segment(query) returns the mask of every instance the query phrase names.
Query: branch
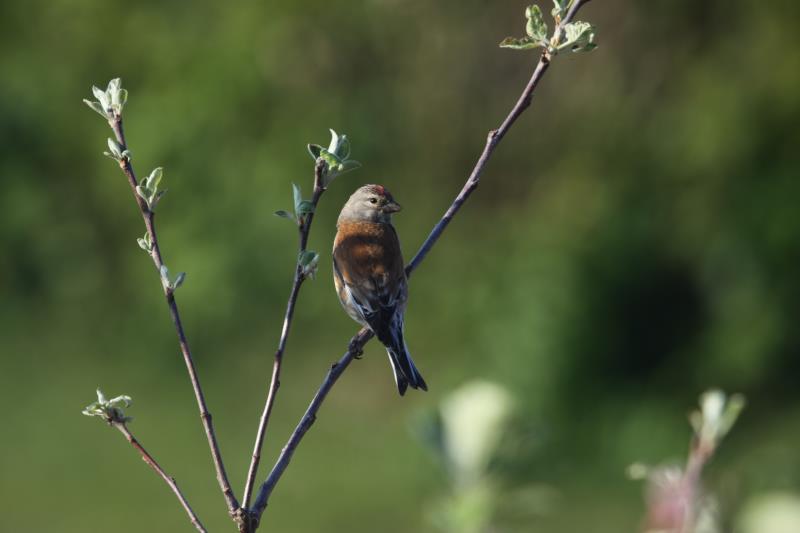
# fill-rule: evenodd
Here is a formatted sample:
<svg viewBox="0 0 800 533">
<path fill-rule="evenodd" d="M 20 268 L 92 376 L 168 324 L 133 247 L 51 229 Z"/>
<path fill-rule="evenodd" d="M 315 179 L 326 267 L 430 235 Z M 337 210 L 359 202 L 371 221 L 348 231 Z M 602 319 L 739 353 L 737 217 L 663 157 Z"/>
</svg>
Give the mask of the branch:
<svg viewBox="0 0 800 533">
<path fill-rule="evenodd" d="M 347 352 L 336 362 L 330 368 L 323 382 L 287 443 L 283 448 L 276 463 L 265 482 L 261 486 L 257 497 L 250 511 L 253 530 L 258 527 L 260 518 L 263 513 L 270 495 L 286 469 L 297 447 L 304 436 L 316 420 L 316 414 L 333 386 L 355 357 L 361 354 L 364 346 L 373 336 L 373 332 L 363 327 L 350 341 Z"/>
<path fill-rule="evenodd" d="M 484 168 L 499 143 L 519 117 L 530 106 L 533 93 L 542 77 L 549 67 L 552 56 L 547 48 L 541 55 L 528 83 L 514 106 L 498 128 L 489 132 L 485 147 L 464 186 L 446 212 L 433 229 L 415 256 L 406 267 L 406 273 L 409 277 L 421 263 L 459 210 L 478 186 Z M 269 475 L 260 488 L 259 493 L 249 513 L 254 529 L 258 526 L 271 494 L 287 467 L 297 447 L 308 430 L 315 422 L 318 410 L 333 386 L 355 357 L 360 354 L 364 346 L 373 336 L 372 332 L 363 328 L 351 339 L 347 352 L 332 366 L 303 416 L 293 432 Z M 553 31 L 557 41 L 564 28 L 574 17 L 578 10 L 591 0 L 575 0 L 566 14 Z"/>
<path fill-rule="evenodd" d="M 208 533 L 204 527 L 179 488 L 175 479 L 167 474 L 156 461 L 144 448 L 132 434 L 124 422 L 108 419 L 107 422 L 121 432 L 129 443 L 138 451 L 142 458 L 164 481 L 171 489 L 188 515 L 190 520 L 196 529 L 202 533 Z"/>
<path fill-rule="evenodd" d="M 542 77 L 549 67 L 552 57 L 546 49 L 542 54 L 538 63 L 527 85 L 515 105 L 500 126 L 496 129 L 489 132 L 485 146 L 477 162 L 464 186 L 439 222 L 435 226 L 416 254 L 406 268 L 406 274 L 408 278 L 424 259 L 461 207 L 478 186 L 485 166 L 499 143 L 519 117 L 531 104 L 533 93 Z M 554 31 L 556 41 L 563 31 L 564 26 L 570 22 L 580 8 L 591 0 L 576 0 Z"/>
<path fill-rule="evenodd" d="M 260 461 L 262 446 L 277 392 L 280 385 L 280 376 L 284 351 L 287 343 L 296 303 L 300 289 L 307 276 L 303 271 L 303 267 L 298 260 L 295 270 L 294 278 L 284 318 L 282 330 L 277 349 L 274 356 L 272 375 L 266 401 L 259 425 L 251 461 L 246 480 L 242 505 L 247 509 L 249 505 Z M 325 190 L 322 184 L 326 164 L 322 159 L 318 159 L 315 165 L 314 174 L 314 188 L 311 202 L 314 209 L 306 216 L 298 218 L 299 248 L 299 255 L 306 251 L 309 234 L 314 215 L 318 202 Z"/>
<path fill-rule="evenodd" d="M 239 505 L 228 480 L 212 422 L 212 418 L 207 406 L 182 324 L 174 294 L 174 288 L 164 282 L 162 276 L 162 286 L 170 313 L 178 338 L 180 347 L 189 375 L 212 456 L 218 482 L 223 493 L 230 515 L 234 514 Z M 158 272 L 162 271 L 163 264 L 155 227 L 155 213 L 144 199 L 137 192 L 138 182 L 129 156 L 124 155 L 118 159 L 120 167 L 126 176 L 144 221 L 151 246 L 149 253 Z M 127 153 L 127 145 L 124 133 L 121 113 L 115 111 L 108 120 L 123 154 Z"/>
</svg>

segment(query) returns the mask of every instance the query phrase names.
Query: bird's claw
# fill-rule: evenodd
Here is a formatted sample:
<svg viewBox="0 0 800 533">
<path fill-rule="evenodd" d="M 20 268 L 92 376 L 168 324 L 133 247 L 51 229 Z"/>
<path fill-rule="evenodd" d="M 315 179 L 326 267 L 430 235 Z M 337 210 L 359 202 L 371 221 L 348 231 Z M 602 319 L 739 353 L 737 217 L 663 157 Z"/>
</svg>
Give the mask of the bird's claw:
<svg viewBox="0 0 800 533">
<path fill-rule="evenodd" d="M 353 355 L 354 359 L 358 360 L 362 359 L 364 353 L 363 348 L 356 338 L 355 340 L 351 341 L 349 347 L 349 352 Z"/>
</svg>

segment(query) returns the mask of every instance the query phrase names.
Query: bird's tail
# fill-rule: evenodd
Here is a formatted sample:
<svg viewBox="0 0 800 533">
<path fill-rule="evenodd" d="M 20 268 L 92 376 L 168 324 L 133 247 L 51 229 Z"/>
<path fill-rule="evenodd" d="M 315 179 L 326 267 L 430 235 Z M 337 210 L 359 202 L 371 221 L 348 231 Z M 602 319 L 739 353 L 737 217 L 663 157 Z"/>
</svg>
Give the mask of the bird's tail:
<svg viewBox="0 0 800 533">
<path fill-rule="evenodd" d="M 387 347 L 387 351 L 391 364 L 399 394 L 402 396 L 409 386 L 414 389 L 428 390 L 426 383 L 416 367 L 406 347 L 400 353 L 393 348 Z"/>
<path fill-rule="evenodd" d="M 372 327 L 372 330 L 386 348 L 394 375 L 394 380 L 397 385 L 397 390 L 401 396 L 405 394 L 407 388 L 428 390 L 428 386 L 411 358 L 403 333 L 403 313 L 392 309 L 392 316 L 382 320 L 376 320 L 374 325 L 384 327 Z"/>
<path fill-rule="evenodd" d="M 417 368 L 412 359 L 404 339 L 403 330 L 403 318 L 401 313 L 397 313 L 392 319 L 390 328 L 386 331 L 382 331 L 378 338 L 385 346 L 389 357 L 398 391 L 402 397 L 409 386 L 414 389 L 421 389 L 427 391 L 427 385 Z"/>
</svg>

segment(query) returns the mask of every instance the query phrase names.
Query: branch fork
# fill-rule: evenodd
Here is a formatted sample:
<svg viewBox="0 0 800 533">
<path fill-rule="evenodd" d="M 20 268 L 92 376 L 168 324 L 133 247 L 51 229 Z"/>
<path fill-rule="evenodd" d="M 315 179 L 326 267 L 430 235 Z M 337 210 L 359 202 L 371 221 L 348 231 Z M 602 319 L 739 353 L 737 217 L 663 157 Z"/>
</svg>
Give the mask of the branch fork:
<svg viewBox="0 0 800 533">
<path fill-rule="evenodd" d="M 306 247 L 315 212 L 322 195 L 335 177 L 360 167 L 360 163 L 350 159 L 350 144 L 348 138 L 331 130 L 332 140 L 327 148 L 312 144 L 307 147 L 315 161 L 313 193 L 310 199 L 303 200 L 299 187 L 294 186 L 294 213 L 279 210 L 275 215 L 295 221 L 298 233 L 298 257 L 277 349 L 274 354 L 272 373 L 245 483 L 242 506 L 238 501 L 228 480 L 213 425 L 182 324 L 174 292 L 185 280 L 184 272 L 173 279 L 163 261 L 155 227 L 155 210 L 165 191 L 157 189 L 163 173 L 158 167 L 140 183 L 133 168 L 123 129 L 122 110 L 127 100 L 127 93 L 116 78 L 105 91 L 92 88 L 97 101 L 84 100 L 87 105 L 106 119 L 114 134 L 114 139 L 109 139 L 107 155 L 116 161 L 127 179 L 145 225 L 146 233 L 136 241 L 151 258 L 162 282 L 162 287 L 196 399 L 218 481 L 230 515 L 241 533 L 253 533 L 259 526 L 270 496 L 289 464 L 294 453 L 307 432 L 316 420 L 319 409 L 332 388 L 353 360 L 360 357 L 366 344 L 374 334 L 364 327 L 352 337 L 343 356 L 331 366 L 305 412 L 289 438 L 251 505 L 262 448 L 280 382 L 281 368 L 299 292 L 305 280 L 315 276 L 319 255 Z M 484 148 L 463 187 L 405 269 L 409 277 L 420 265 L 454 217 L 477 187 L 486 164 L 504 136 L 531 103 L 533 93 L 556 53 L 567 48 L 573 51 L 588 51 L 594 48 L 594 30 L 588 23 L 572 22 L 577 11 L 591 0 L 553 0 L 555 7 L 552 12 L 556 23 L 551 39 L 546 39 L 547 30 L 538 7 L 532 6 L 527 10 L 527 38 L 507 38 L 500 46 L 514 49 L 543 48 L 531 77 L 516 103 L 497 129 L 489 130 Z M 165 473 L 128 430 L 125 418 L 106 417 L 108 422 L 116 427 L 171 488 L 188 514 L 193 525 L 200 531 L 206 531 L 191 509 L 172 478 Z"/>
</svg>

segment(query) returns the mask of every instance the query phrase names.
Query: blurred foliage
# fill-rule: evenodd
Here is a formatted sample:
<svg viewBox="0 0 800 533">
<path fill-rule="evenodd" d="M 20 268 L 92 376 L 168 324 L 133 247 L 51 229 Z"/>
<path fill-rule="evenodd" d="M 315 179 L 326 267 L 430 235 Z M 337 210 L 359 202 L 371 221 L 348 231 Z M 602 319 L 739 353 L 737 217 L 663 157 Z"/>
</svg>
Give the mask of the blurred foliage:
<svg viewBox="0 0 800 533">
<path fill-rule="evenodd" d="M 703 483 L 703 472 L 708 463 L 716 453 L 723 440 L 732 428 L 745 405 L 744 397 L 736 394 L 728 398 L 724 392 L 710 389 L 701 395 L 698 409 L 691 412 L 689 419 L 693 432 L 685 465 L 667 464 L 652 466 L 635 463 L 628 468 L 628 475 L 633 479 L 646 479 L 645 497 L 647 509 L 642 528 L 645 533 L 722 533 L 718 501 L 712 490 L 708 490 Z"/>
<path fill-rule="evenodd" d="M 0 197 L 0 391 L 5 409 L 0 472 L 0 530 L 24 531 L 45 508 L 49 530 L 64 532 L 191 529 L 169 492 L 118 435 L 79 414 L 97 386 L 137 398 L 134 433 L 177 480 L 211 531 L 230 530 L 157 276 L 135 241 L 144 232 L 129 187 L 113 162 L 102 156 L 108 127 L 81 102 L 91 87 L 120 75 L 128 91 L 126 131 L 140 175 L 163 165 L 171 192 L 158 207 L 159 234 L 166 262 L 189 273 L 178 298 L 233 484 L 241 490 L 296 258 L 294 231 L 271 213 L 290 205 L 292 180 L 309 191 L 314 175 L 305 144 L 325 140 L 329 126 L 348 133 L 363 168 L 338 178 L 319 205 L 309 246 L 321 252 L 319 278 L 302 289 L 264 463 L 275 457 L 331 361 L 342 353 L 355 325 L 339 308 L 328 273 L 335 218 L 346 197 L 363 182 L 383 182 L 405 207 L 395 222 L 409 258 L 463 183 L 491 127 L 497 126 L 527 81 L 535 56 L 498 49 L 501 38 L 518 32 L 524 4 L 478 0 L 333 2 L 16 0 L 0 3 L 0 173 L 4 189 Z M 589 3 L 580 16 L 597 27 L 599 48 L 590 55 L 560 55 L 537 91 L 532 107 L 513 128 L 486 169 L 483 183 L 412 280 L 407 339 L 432 392 L 397 398 L 385 355 L 375 342 L 341 379 L 271 501 L 264 522 L 275 531 L 426 531 L 426 512 L 447 486 L 447 478 L 408 432 L 408 419 L 469 378 L 491 379 L 509 388 L 530 436 L 518 444 L 507 482 L 553 487 L 548 506 L 518 531 L 617 533 L 636 529 L 642 511 L 639 489 L 622 471 L 632 460 L 659 461 L 686 447 L 685 406 L 709 385 L 744 392 L 750 404 L 707 473 L 726 518 L 762 492 L 787 493 L 800 491 L 800 391 L 800 275 L 800 164 L 800 49 L 793 44 L 800 6 L 794 2 L 655 0 L 644 2 L 606 0 Z"/>
</svg>

